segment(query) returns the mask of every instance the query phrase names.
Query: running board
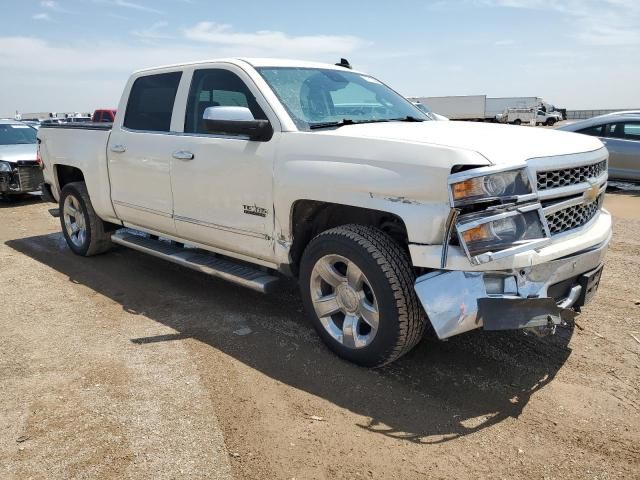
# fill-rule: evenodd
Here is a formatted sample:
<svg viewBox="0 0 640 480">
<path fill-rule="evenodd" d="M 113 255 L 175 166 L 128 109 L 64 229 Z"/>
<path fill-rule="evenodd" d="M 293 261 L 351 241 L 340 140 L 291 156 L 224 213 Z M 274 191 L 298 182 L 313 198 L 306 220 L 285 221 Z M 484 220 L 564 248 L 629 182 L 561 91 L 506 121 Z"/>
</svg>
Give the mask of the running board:
<svg viewBox="0 0 640 480">
<path fill-rule="evenodd" d="M 113 234 L 111 238 L 112 242 L 149 254 L 209 275 L 227 280 L 262 293 L 271 293 L 279 282 L 279 277 L 270 274 L 260 269 L 235 260 L 219 256 L 201 249 L 180 247 L 167 241 L 152 239 L 142 234 L 135 234 L 124 229 Z"/>
</svg>

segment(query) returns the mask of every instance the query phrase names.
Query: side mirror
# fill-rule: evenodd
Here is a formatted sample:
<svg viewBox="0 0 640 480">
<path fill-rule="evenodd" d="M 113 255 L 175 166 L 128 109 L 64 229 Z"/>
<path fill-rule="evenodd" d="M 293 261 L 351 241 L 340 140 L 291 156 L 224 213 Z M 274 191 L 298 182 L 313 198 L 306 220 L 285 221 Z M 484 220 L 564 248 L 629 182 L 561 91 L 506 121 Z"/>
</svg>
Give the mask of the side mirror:
<svg viewBox="0 0 640 480">
<path fill-rule="evenodd" d="M 259 141 L 267 141 L 271 139 L 273 134 L 273 129 L 268 120 L 255 120 L 250 110 L 246 107 L 234 106 L 215 106 L 206 108 L 203 114 L 203 124 L 205 129 L 208 133 L 217 134 L 239 135 L 248 136 L 250 140 Z"/>
</svg>

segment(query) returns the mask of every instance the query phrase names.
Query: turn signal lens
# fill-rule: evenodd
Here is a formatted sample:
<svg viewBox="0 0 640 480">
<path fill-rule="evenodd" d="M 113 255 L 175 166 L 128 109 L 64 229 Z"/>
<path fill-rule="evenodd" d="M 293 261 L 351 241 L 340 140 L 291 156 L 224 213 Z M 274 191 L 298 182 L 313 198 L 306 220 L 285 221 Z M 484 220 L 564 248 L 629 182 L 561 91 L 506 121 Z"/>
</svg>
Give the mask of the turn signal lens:
<svg viewBox="0 0 640 480">
<path fill-rule="evenodd" d="M 473 197 L 479 196 L 484 194 L 484 192 L 476 179 L 470 179 L 462 182 L 456 183 L 452 185 L 453 189 L 452 191 L 454 200 L 458 200 Z"/>
<path fill-rule="evenodd" d="M 468 245 L 468 243 L 481 241 L 491 239 L 493 236 L 489 227 L 489 224 L 484 224 L 465 231 L 462 235 L 464 240 Z"/>
</svg>

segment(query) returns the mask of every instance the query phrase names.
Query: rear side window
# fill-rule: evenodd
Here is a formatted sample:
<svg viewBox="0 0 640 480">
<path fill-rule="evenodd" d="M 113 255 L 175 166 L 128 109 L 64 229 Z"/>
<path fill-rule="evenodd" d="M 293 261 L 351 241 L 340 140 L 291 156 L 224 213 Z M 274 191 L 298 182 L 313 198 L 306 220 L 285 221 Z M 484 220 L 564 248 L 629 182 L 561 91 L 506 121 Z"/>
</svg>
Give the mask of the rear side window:
<svg viewBox="0 0 640 480">
<path fill-rule="evenodd" d="M 623 139 L 630 140 L 640 141 L 640 122 L 628 122 L 624 123 L 611 124 L 609 137 L 619 138 Z"/>
<path fill-rule="evenodd" d="M 577 131 L 577 133 L 580 133 L 593 136 L 603 136 L 604 130 L 604 125 L 597 125 L 599 126 L 594 126 L 583 129 Z"/>
<path fill-rule="evenodd" d="M 160 131 L 169 131 L 175 98 L 182 73 L 178 72 L 173 72 L 141 77 L 134 82 L 129 97 L 124 122 L 124 127 L 135 130 Z"/>
</svg>

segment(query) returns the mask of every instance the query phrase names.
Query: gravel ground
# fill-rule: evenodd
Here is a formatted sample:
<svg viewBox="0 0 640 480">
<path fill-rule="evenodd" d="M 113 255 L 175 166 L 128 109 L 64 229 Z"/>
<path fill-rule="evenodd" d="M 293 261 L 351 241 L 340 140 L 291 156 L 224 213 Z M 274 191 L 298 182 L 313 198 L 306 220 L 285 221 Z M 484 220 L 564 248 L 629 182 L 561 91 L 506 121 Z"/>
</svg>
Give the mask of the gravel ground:
<svg viewBox="0 0 640 480">
<path fill-rule="evenodd" d="M 442 342 L 426 338 L 413 352 L 387 368 L 368 371 L 337 359 L 319 342 L 305 318 L 293 284 L 277 295 L 264 296 L 123 248 L 92 259 L 74 256 L 65 246 L 57 221 L 47 214 L 49 206 L 36 200 L 0 201 L 0 468 L 0 478 L 236 478 L 267 479 L 400 478 L 465 478 L 597 479 L 640 478 L 640 342 L 640 297 L 640 197 L 636 191 L 608 195 L 606 203 L 616 217 L 615 233 L 598 297 L 577 319 L 577 326 L 544 340 L 518 332 L 473 332 Z"/>
</svg>

